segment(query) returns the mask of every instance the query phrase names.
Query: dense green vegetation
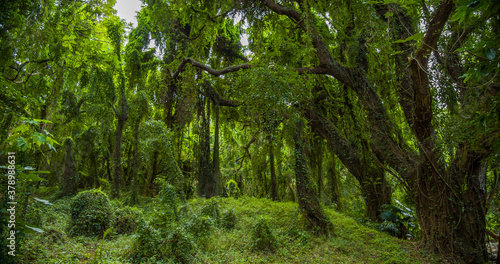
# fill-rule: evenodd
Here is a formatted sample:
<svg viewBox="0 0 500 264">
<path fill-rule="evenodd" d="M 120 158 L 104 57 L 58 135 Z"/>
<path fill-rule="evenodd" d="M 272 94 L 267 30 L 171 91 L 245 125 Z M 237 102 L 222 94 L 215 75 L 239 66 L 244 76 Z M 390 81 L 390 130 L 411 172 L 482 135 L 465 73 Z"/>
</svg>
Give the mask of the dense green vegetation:
<svg viewBox="0 0 500 264">
<path fill-rule="evenodd" d="M 500 2 L 490 0 L 358 1 L 260 0 L 196 1 L 144 0 L 135 28 L 116 17 L 113 0 L 10 0 L 0 3 L 0 143 L 1 263 L 271 263 L 413 263 L 417 262 L 482 263 L 488 261 L 487 241 L 499 239 L 500 225 L 500 99 Z"/>
<path fill-rule="evenodd" d="M 306 230 L 307 222 L 300 216 L 297 204 L 293 202 L 273 202 L 268 199 L 244 197 L 239 199 L 230 198 L 194 199 L 186 203 L 179 204 L 180 221 L 158 223 L 158 220 L 168 218 L 170 206 L 159 199 L 144 203 L 141 210 L 144 218 L 138 227 L 136 235 L 109 233 L 104 240 L 82 236 L 69 236 L 64 228 L 68 225 L 71 209 L 69 198 L 58 199 L 50 208 L 43 207 L 42 226 L 44 233 L 28 235 L 26 248 L 30 250 L 23 254 L 22 263 L 140 263 L 147 263 L 171 263 L 184 260 L 194 263 L 267 263 L 271 262 L 286 263 L 432 263 L 438 260 L 427 251 L 418 249 L 418 244 L 412 241 L 404 241 L 373 230 L 359 224 L 353 219 L 331 209 L 325 211 L 336 228 L 335 236 L 318 236 Z M 232 210 L 236 216 L 234 228 L 226 228 L 223 223 L 224 214 Z M 221 224 L 215 217 L 205 215 L 214 204 L 220 212 Z M 272 235 L 272 244 L 261 243 Z M 116 203 L 115 211 L 124 206 Z M 177 226 L 170 229 L 168 225 Z M 162 212 L 160 208 L 168 209 Z"/>
</svg>

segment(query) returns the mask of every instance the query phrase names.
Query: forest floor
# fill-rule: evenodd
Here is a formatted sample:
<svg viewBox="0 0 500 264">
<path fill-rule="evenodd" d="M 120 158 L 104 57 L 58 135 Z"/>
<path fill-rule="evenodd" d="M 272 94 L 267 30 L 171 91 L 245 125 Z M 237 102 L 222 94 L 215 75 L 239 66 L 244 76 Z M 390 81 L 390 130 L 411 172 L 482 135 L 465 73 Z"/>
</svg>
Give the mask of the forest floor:
<svg viewBox="0 0 500 264">
<path fill-rule="evenodd" d="M 238 199 L 228 198 L 217 198 L 221 212 L 232 209 L 236 216 L 236 225 L 233 229 L 214 228 L 206 239 L 190 252 L 190 262 L 195 263 L 439 263 L 438 259 L 421 248 L 417 242 L 398 239 L 359 224 L 354 219 L 326 207 L 327 214 L 334 226 L 333 236 L 317 236 L 307 230 L 305 221 L 298 214 L 298 204 L 290 202 L 275 202 L 265 199 L 243 197 Z M 139 253 L 133 251 L 134 243 L 137 239 L 137 234 L 128 235 L 111 233 L 104 239 L 100 238 L 79 236 L 73 237 L 67 235 L 67 227 L 70 221 L 70 198 L 54 200 L 52 206 L 46 206 L 37 211 L 37 216 L 44 233 L 28 234 L 25 239 L 25 245 L 20 257 L 21 263 L 133 263 L 131 256 Z M 276 248 L 270 251 L 257 251 L 252 248 L 252 233 L 258 219 L 265 219 L 277 241 Z M 189 209 L 196 212 L 207 203 L 207 199 L 193 199 L 188 202 Z M 138 208 L 144 211 L 144 216 L 156 211 L 154 201 L 150 202 Z M 174 263 L 166 260 L 157 259 L 153 257 L 145 261 L 134 261 L 142 263 Z"/>
</svg>

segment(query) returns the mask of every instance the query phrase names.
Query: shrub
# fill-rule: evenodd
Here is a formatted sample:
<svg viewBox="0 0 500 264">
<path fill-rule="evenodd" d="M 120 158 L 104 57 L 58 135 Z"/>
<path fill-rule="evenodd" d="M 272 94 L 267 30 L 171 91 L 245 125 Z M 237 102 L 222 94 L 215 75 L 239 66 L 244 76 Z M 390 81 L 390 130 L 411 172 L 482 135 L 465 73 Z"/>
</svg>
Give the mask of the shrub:
<svg viewBox="0 0 500 264">
<path fill-rule="evenodd" d="M 121 234 L 123 233 L 128 234 L 132 234 L 136 229 L 138 224 L 138 220 L 142 212 L 135 207 L 131 207 L 127 206 L 117 210 L 115 214 L 115 218 L 113 224 L 117 234 Z"/>
<path fill-rule="evenodd" d="M 109 226 L 113 215 L 111 206 L 108 198 L 106 194 L 99 190 L 92 190 L 81 192 L 72 199 L 70 207 L 71 208 L 70 235 L 101 236 Z"/>
<path fill-rule="evenodd" d="M 225 190 L 227 197 L 231 197 L 238 198 L 240 195 L 240 190 L 237 183 L 233 180 L 229 180 L 226 184 L 225 186 Z"/>
<path fill-rule="evenodd" d="M 193 253 L 196 245 L 192 242 L 191 238 L 183 227 L 178 227 L 166 230 L 156 229 L 145 221 L 139 224 L 137 232 L 137 237 L 129 253 L 130 256 L 133 263 L 158 263 L 154 260 L 169 260 L 175 263 L 191 263 L 191 256 Z"/>
<path fill-rule="evenodd" d="M 226 211 L 222 214 L 221 221 L 221 226 L 226 229 L 231 229 L 235 227 L 236 223 L 236 216 L 232 208 L 231 210 Z"/>
<path fill-rule="evenodd" d="M 192 242 L 188 236 L 183 228 L 180 227 L 173 230 L 168 239 L 168 245 L 170 246 L 170 250 L 169 255 L 174 259 L 175 263 L 190 263 L 191 254 L 194 250 L 194 246 Z"/>
<path fill-rule="evenodd" d="M 201 210 L 200 215 L 204 215 L 209 217 L 213 220 L 218 227 L 220 224 L 221 215 L 220 206 L 217 200 L 212 198 L 203 206 Z"/>
<path fill-rule="evenodd" d="M 257 251 L 273 251 L 277 248 L 278 244 L 276 238 L 268 224 L 267 220 L 261 217 L 253 228 L 252 233 L 252 240 L 251 249 Z"/>
<path fill-rule="evenodd" d="M 401 207 L 389 204 L 386 204 L 382 206 L 380 217 L 384 222 L 378 225 L 378 230 L 384 232 L 385 232 L 393 236 L 401 238 L 412 237 L 413 233 L 410 229 L 415 229 L 416 216 L 414 216 L 414 212 L 400 204 Z M 396 200 L 397 204 L 399 202 Z"/>
<path fill-rule="evenodd" d="M 56 229 L 52 228 L 44 230 L 44 233 L 41 233 L 40 236 L 42 239 L 42 241 L 52 244 L 60 244 L 58 245 L 64 244 L 66 239 L 65 237 L 65 233 Z"/>
<path fill-rule="evenodd" d="M 205 215 L 201 215 L 203 216 L 194 216 L 192 220 L 187 226 L 187 228 L 192 235 L 198 238 L 208 237 L 213 227 L 213 222 L 211 218 Z"/>
</svg>

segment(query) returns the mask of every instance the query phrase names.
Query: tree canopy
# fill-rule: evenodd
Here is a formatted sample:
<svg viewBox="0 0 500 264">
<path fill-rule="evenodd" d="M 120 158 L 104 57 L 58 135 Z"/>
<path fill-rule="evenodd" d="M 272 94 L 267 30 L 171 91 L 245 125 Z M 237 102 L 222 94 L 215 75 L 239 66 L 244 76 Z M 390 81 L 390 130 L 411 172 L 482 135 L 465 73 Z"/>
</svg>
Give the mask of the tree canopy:
<svg viewBox="0 0 500 264">
<path fill-rule="evenodd" d="M 134 28 L 116 15 L 113 1 L 3 1 L 0 12 L 0 103 L 0 159 L 3 163 L 11 153 L 16 153 L 16 170 L 20 172 L 17 193 L 29 197 L 42 188 L 57 187 L 53 197 L 73 196 L 80 190 L 100 187 L 112 197 L 131 205 L 141 204 L 142 198 L 165 194 L 166 187 L 183 201 L 196 197 L 239 196 L 267 197 L 275 201 L 296 201 L 311 230 L 318 234 L 335 234 L 336 230 L 323 209 L 329 205 L 352 215 L 361 215 L 371 222 L 401 224 L 411 214 L 417 231 L 411 235 L 441 257 L 468 263 L 487 262 L 486 236 L 497 232 L 499 211 L 500 97 L 500 2 L 488 0 L 363 1 L 255 0 L 214 1 L 208 0 L 178 1 L 143 0 Z M 401 225 L 393 235 L 403 237 L 411 232 Z M 8 173 L 0 181 L 7 190 Z M 30 206 L 27 198 L 20 206 Z"/>
</svg>

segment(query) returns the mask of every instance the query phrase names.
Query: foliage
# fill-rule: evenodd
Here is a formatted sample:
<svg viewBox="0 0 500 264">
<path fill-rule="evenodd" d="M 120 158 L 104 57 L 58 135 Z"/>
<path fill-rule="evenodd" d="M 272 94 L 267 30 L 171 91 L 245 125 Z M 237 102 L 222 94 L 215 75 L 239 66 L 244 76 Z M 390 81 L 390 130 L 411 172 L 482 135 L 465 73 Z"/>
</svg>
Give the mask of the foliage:
<svg viewBox="0 0 500 264">
<path fill-rule="evenodd" d="M 220 205 L 217 199 L 215 198 L 210 198 L 207 203 L 201 208 L 200 215 L 208 216 L 209 217 L 218 225 L 220 224 L 221 218 L 221 212 Z"/>
<path fill-rule="evenodd" d="M 236 214 L 235 214 L 233 209 L 230 209 L 223 212 L 221 218 L 221 226 L 224 228 L 229 230 L 234 228 L 236 226 L 237 220 Z"/>
<path fill-rule="evenodd" d="M 95 189 L 81 192 L 73 198 L 70 206 L 71 210 L 71 221 L 69 227 L 69 233 L 74 236 L 78 235 L 91 236 L 102 236 L 111 224 L 113 217 L 113 211 L 107 195 L 101 191 Z"/>
<path fill-rule="evenodd" d="M 251 246 L 252 250 L 261 251 L 267 251 L 274 252 L 278 246 L 278 243 L 274 234 L 270 227 L 269 228 L 268 220 L 262 217 L 257 221 L 257 222 L 253 228 L 252 233 L 252 240 Z"/>
<path fill-rule="evenodd" d="M 227 197 L 232 197 L 237 198 L 240 196 L 241 192 L 239 188 L 237 183 L 233 180 L 232 179 L 228 181 L 227 181 L 225 186 L 225 190 Z"/>
<path fill-rule="evenodd" d="M 113 227 L 117 234 L 130 234 L 134 233 L 137 228 L 139 222 L 141 217 L 142 213 L 138 208 L 126 206 L 115 211 L 113 223 Z"/>
<path fill-rule="evenodd" d="M 383 205 L 383 209 L 380 215 L 380 217 L 384 222 L 379 225 L 379 230 L 387 233 L 393 236 L 402 238 L 406 238 L 410 237 L 415 238 L 416 235 L 415 232 L 418 231 L 416 222 L 416 218 L 413 211 L 407 208 L 402 205 L 399 206 L 388 204 Z"/>
</svg>

